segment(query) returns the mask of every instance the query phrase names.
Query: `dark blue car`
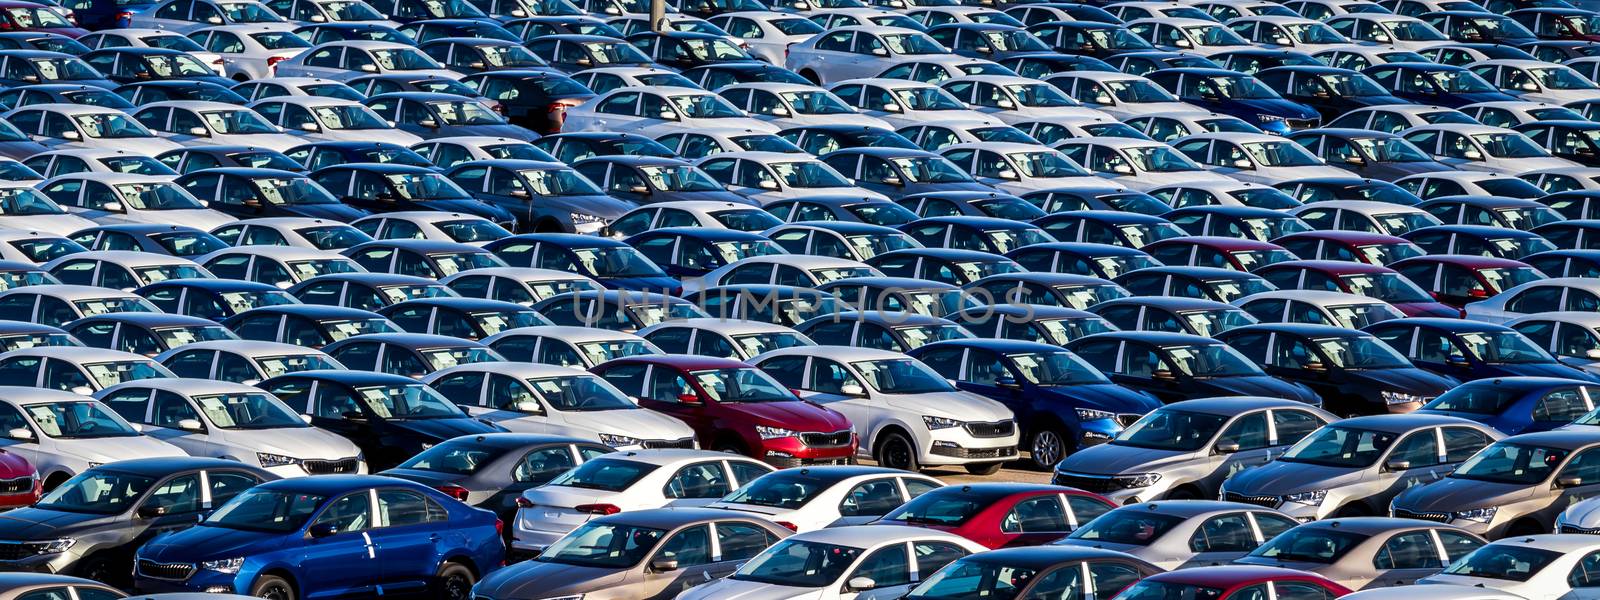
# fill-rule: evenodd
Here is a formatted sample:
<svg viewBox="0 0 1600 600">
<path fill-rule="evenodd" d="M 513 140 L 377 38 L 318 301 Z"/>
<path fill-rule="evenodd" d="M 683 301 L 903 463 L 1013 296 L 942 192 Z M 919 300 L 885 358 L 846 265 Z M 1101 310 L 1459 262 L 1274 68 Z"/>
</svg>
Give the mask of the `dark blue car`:
<svg viewBox="0 0 1600 600">
<path fill-rule="evenodd" d="M 1216 396 L 1262 396 L 1295 400 L 1320 406 L 1320 397 L 1309 387 L 1271 377 L 1238 351 L 1212 338 L 1170 332 L 1122 332 L 1118 331 L 1087 336 L 1068 343 L 1066 348 L 1094 366 L 1119 385 L 1149 393 L 1165 403 Z"/>
<path fill-rule="evenodd" d="M 1387 89 L 1396 96 L 1415 103 L 1455 108 L 1472 103 L 1517 100 L 1514 96 L 1505 93 L 1475 74 L 1462 67 L 1428 63 L 1390 63 L 1364 69 L 1363 73 Z"/>
<path fill-rule="evenodd" d="M 1437 414 L 1465 418 L 1494 428 L 1507 435 L 1552 430 L 1568 424 L 1592 410 L 1593 397 L 1600 392 L 1593 381 L 1548 377 L 1499 377 L 1470 382 L 1454 388 L 1418 409 L 1417 413 Z"/>
<path fill-rule="evenodd" d="M 413 276 L 384 273 L 335 273 L 322 275 L 305 280 L 286 290 L 306 304 L 348 307 L 370 312 L 403 301 L 420 298 L 448 297 L 457 295 L 454 291 L 432 279 Z"/>
<path fill-rule="evenodd" d="M 1310 106 L 1320 112 L 1325 122 L 1334 119 L 1348 112 L 1362 107 L 1395 104 L 1408 104 L 1406 100 L 1396 97 L 1364 75 L 1355 71 L 1323 66 L 1296 66 L 1276 66 L 1258 72 L 1254 75 L 1274 90 L 1280 91 L 1285 98 Z"/>
<path fill-rule="evenodd" d="M 493 241 L 483 246 L 513 266 L 547 268 L 567 271 L 584 275 L 611 289 L 647 291 L 666 291 L 670 296 L 681 292 L 681 283 L 666 273 L 642 253 L 624 242 L 595 236 L 572 234 L 540 233 L 514 236 Z"/>
<path fill-rule="evenodd" d="M 668 275 L 676 277 L 702 276 L 718 268 L 745 258 L 787 253 L 783 248 L 760 234 L 727 229 L 710 229 L 699 227 L 669 227 L 639 233 L 624 240 L 666 271 Z"/>
<path fill-rule="evenodd" d="M 254 487 L 229 501 L 196 527 L 148 542 L 137 554 L 136 585 L 142 592 L 227 592 L 270 598 L 389 596 L 408 593 L 449 600 L 466 600 L 475 581 L 499 567 L 506 552 L 495 513 L 471 507 L 427 486 L 396 478 L 368 475 L 331 475 L 278 481 Z"/>
<path fill-rule="evenodd" d="M 1414 317 L 1382 321 L 1362 329 L 1374 335 L 1408 358 L 1415 366 L 1464 381 L 1501 377 L 1532 376 L 1565 378 L 1600 383 L 1600 379 L 1575 368 L 1560 363 L 1552 356 L 1518 332 L 1508 327 L 1470 320 Z"/>
<path fill-rule="evenodd" d="M 193 316 L 220 322 L 227 318 L 255 308 L 299 303 L 294 297 L 273 285 L 257 282 L 232 279 L 193 278 L 189 279 L 174 279 L 152 283 L 136 289 L 134 293 L 144 297 L 166 313 Z"/>
<path fill-rule="evenodd" d="M 1285 99 L 1262 81 L 1240 72 L 1217 69 L 1195 68 L 1173 68 L 1150 72 L 1147 77 L 1184 101 L 1206 111 L 1231 115 L 1251 123 L 1268 133 L 1285 134 L 1294 130 L 1315 127 L 1320 121 L 1320 114 L 1309 106 Z"/>
<path fill-rule="evenodd" d="M 1021 434 L 1034 466 L 1046 470 L 1075 450 L 1109 441 L 1135 420 L 1161 405 L 1152 395 L 1118 386 L 1081 359 L 1055 345 L 1034 342 L 988 339 L 939 341 L 908 352 L 957 384 L 957 388 L 996 400 L 1011 409 L 1022 426 Z"/>
</svg>

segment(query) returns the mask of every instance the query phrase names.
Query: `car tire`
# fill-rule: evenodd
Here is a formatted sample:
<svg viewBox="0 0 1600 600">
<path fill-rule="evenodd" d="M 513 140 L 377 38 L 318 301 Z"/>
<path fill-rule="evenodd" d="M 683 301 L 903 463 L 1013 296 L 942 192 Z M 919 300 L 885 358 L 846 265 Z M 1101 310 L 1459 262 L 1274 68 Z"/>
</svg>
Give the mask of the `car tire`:
<svg viewBox="0 0 1600 600">
<path fill-rule="evenodd" d="M 469 600 L 472 595 L 471 591 L 476 579 L 472 571 L 462 564 L 450 562 L 441 565 L 438 573 L 435 577 L 433 598 L 441 600 Z"/>
<path fill-rule="evenodd" d="M 1201 499 L 1200 494 L 1193 488 L 1189 486 L 1181 486 L 1168 493 L 1164 498 L 1168 500 L 1194 500 Z"/>
<path fill-rule="evenodd" d="M 1050 471 L 1067 455 L 1066 433 L 1060 428 L 1053 426 L 1048 426 L 1040 429 L 1033 434 L 1029 444 L 1030 459 L 1029 464 L 1039 470 Z"/>
<path fill-rule="evenodd" d="M 73 571 L 76 576 L 112 585 L 118 585 L 127 583 L 118 578 L 115 574 L 113 561 L 102 553 L 98 555 L 92 555 L 74 567 Z"/>
<path fill-rule="evenodd" d="M 915 446 L 905 434 L 898 432 L 889 432 L 879 444 L 873 458 L 881 466 L 915 472 L 921 469 L 917 458 L 917 452 Z"/>
<path fill-rule="evenodd" d="M 715 443 L 712 449 L 715 451 L 732 454 L 748 455 L 742 443 L 735 440 L 725 439 Z"/>
<path fill-rule="evenodd" d="M 1004 462 L 996 462 L 992 463 L 968 464 L 963 467 L 969 474 L 986 476 L 998 473 L 1004 466 Z"/>
<path fill-rule="evenodd" d="M 250 589 L 250 596 L 275 600 L 296 600 L 297 595 L 291 583 L 286 579 L 273 575 L 263 575 L 257 579 Z"/>
</svg>

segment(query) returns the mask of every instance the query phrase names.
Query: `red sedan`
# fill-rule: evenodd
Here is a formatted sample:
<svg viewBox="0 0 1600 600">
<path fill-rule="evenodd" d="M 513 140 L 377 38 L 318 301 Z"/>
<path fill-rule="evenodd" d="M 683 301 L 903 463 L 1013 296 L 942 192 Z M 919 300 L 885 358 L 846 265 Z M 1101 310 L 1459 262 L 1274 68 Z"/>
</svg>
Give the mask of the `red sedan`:
<svg viewBox="0 0 1600 600">
<path fill-rule="evenodd" d="M 1491 297 L 1511 287 L 1544 278 L 1544 274 L 1524 262 L 1496 257 L 1460 255 L 1432 255 L 1411 258 L 1396 262 L 1390 266 L 1431 294 L 1437 301 L 1450 306 L 1459 307 Z"/>
<path fill-rule="evenodd" d="M 1353 592 L 1326 577 L 1303 571 L 1276 567 L 1254 566 L 1213 566 L 1167 572 L 1145 578 L 1116 596 L 1114 600 L 1167 600 L 1178 598 L 1197 600 L 1267 600 L 1271 598 L 1302 600 L 1330 600 Z"/>
<path fill-rule="evenodd" d="M 1434 300 L 1428 292 L 1394 269 L 1377 265 L 1344 261 L 1301 260 L 1273 264 L 1256 270 L 1255 274 L 1259 275 L 1283 290 L 1293 289 L 1323 291 L 1335 291 L 1362 295 L 1383 300 L 1408 316 L 1423 317 L 1460 318 L 1460 310 Z"/>
<path fill-rule="evenodd" d="M 29 506 L 39 499 L 42 489 L 40 480 L 35 469 L 25 458 L 20 455 L 0 450 L 0 510 Z"/>
<path fill-rule="evenodd" d="M 60 34 L 74 39 L 89 33 L 85 29 L 78 27 L 69 14 L 62 9 L 32 2 L 10 0 L 0 2 L 0 31 L 24 31 Z"/>
<path fill-rule="evenodd" d="M 1062 538 L 1079 526 L 1114 508 L 1115 504 L 1100 496 L 1074 488 L 1042 484 L 1008 483 L 981 483 L 949 486 L 927 492 L 887 514 L 875 523 L 926 527 L 954 533 L 990 548 L 1040 545 Z"/>
<path fill-rule="evenodd" d="M 847 417 L 835 411 L 800 399 L 761 370 L 736 360 L 684 355 L 645 355 L 611 360 L 591 368 L 593 372 L 639 402 L 640 406 L 679 418 L 695 430 L 700 447 L 743 454 L 782 467 L 818 464 L 846 464 L 856 452 L 858 442 Z"/>
</svg>

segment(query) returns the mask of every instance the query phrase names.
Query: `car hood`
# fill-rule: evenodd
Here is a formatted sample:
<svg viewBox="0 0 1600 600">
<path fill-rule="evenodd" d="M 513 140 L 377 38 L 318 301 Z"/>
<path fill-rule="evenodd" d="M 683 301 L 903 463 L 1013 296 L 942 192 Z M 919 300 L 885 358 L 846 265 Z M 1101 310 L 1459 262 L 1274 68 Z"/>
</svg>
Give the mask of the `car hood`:
<svg viewBox="0 0 1600 600">
<path fill-rule="evenodd" d="M 1484 377 L 1505 376 L 1534 376 L 1581 379 L 1595 382 L 1596 378 L 1582 371 L 1566 365 L 1555 363 L 1544 363 L 1542 364 L 1500 364 L 1486 365 L 1489 372 L 1481 373 Z"/>
<path fill-rule="evenodd" d="M 1266 495 L 1278 496 L 1307 490 L 1324 489 L 1338 485 L 1346 485 L 1358 480 L 1363 469 L 1276 461 L 1257 467 L 1243 470 L 1229 478 L 1225 485 L 1228 492 L 1249 496 Z"/>
<path fill-rule="evenodd" d="M 620 200 L 604 195 L 587 195 L 583 196 L 541 196 L 537 202 L 542 206 L 546 205 L 563 209 L 574 213 L 591 215 L 608 220 L 614 220 L 631 209 L 638 207 L 634 203 Z M 729 192 L 720 192 L 734 197 L 740 198 Z"/>
<path fill-rule="evenodd" d="M 498 432 L 497 428 L 472 418 L 443 418 L 440 419 L 390 420 L 384 422 L 386 426 L 404 430 L 418 435 L 432 438 L 442 441 L 463 435 L 467 435 Z"/>
<path fill-rule="evenodd" d="M 0 227 L 49 233 L 63 236 L 67 236 L 78 231 L 97 226 L 94 222 L 79 216 L 71 214 L 51 215 L 0 216 Z"/>
<path fill-rule="evenodd" d="M 308 427 L 278 428 L 267 430 L 249 430 L 233 432 L 236 441 L 253 450 L 305 459 L 317 459 L 334 460 L 355 457 L 359 452 L 358 448 L 346 438 L 321 429 Z"/>
<path fill-rule="evenodd" d="M 1600 523 L 1600 501 L 1577 501 L 1568 507 L 1562 514 L 1560 518 L 1562 522 L 1582 527 L 1593 527 L 1595 523 Z"/>
<path fill-rule="evenodd" d="M 3 156 L 20 160 L 27 158 L 39 153 L 47 151 L 49 149 L 42 144 L 32 141 L 20 141 L 0 142 L 0 156 Z"/>
<path fill-rule="evenodd" d="M 1476 93 L 1452 93 L 1425 97 L 1436 98 L 1445 102 L 1447 106 L 1458 106 L 1485 102 L 1508 101 L 1516 101 L 1517 97 L 1501 92 L 1480 92 Z"/>
<path fill-rule="evenodd" d="M 1086 408 L 1119 413 L 1136 413 L 1143 414 L 1160 407 L 1161 403 L 1148 395 L 1114 384 L 1107 383 L 1063 386 L 1041 386 L 1030 389 L 1041 399 L 1063 401 L 1071 404 L 1076 408 Z"/>
<path fill-rule="evenodd" d="M 758 424 L 783 428 L 801 432 L 833 432 L 851 428 L 851 422 L 840 413 L 808 402 L 795 401 L 791 402 L 726 403 L 720 405 L 723 409 L 742 413 L 748 416 Z"/>
<path fill-rule="evenodd" d="M 1405 368 L 1358 370 L 1346 372 L 1354 384 L 1373 384 L 1377 387 L 1428 397 L 1440 395 L 1459 384 L 1455 380 L 1421 369 L 1409 367 Z"/>
<path fill-rule="evenodd" d="M 895 394 L 881 396 L 886 404 L 900 409 L 933 416 L 941 416 L 965 421 L 990 422 L 1013 419 L 1014 415 L 1011 410 L 1001 403 L 983 396 L 962 391 L 918 394 Z"/>
<path fill-rule="evenodd" d="M 330 203 L 326 204 L 294 205 L 277 207 L 285 213 L 292 216 L 327 219 L 342 222 L 350 222 L 367 215 L 366 211 L 343 204 Z"/>
<path fill-rule="evenodd" d="M 514 220 L 513 216 L 505 210 L 476 199 L 466 198 L 446 199 L 428 200 L 417 203 L 427 209 L 445 212 L 458 212 L 480 217 L 499 223 L 504 223 Z"/>
<path fill-rule="evenodd" d="M 737 194 L 723 190 L 715 190 L 711 191 L 656 191 L 649 198 L 655 202 L 680 201 L 705 201 L 724 202 L 752 206 L 756 206 L 755 202 Z"/>
<path fill-rule="evenodd" d="M 822 589 L 783 586 L 756 582 L 735 580 L 725 578 L 700 586 L 689 589 L 678 596 L 676 600 L 816 600 L 822 597 Z"/>
<path fill-rule="evenodd" d="M 1452 512 L 1481 507 L 1496 506 L 1512 502 L 1531 495 L 1538 484 L 1529 485 L 1489 482 L 1453 477 L 1446 477 L 1438 481 L 1412 487 L 1402 492 L 1394 499 L 1393 506 L 1416 512 Z"/>
<path fill-rule="evenodd" d="M 26 507 L 0 514 L 0 529 L 7 540 L 27 540 L 50 539 L 65 537 L 82 530 L 108 524 L 116 520 L 119 515 L 109 515 L 76 513 L 38 508 Z"/>
<path fill-rule="evenodd" d="M 1236 377 L 1221 377 L 1193 380 L 1194 389 L 1213 395 L 1259 396 L 1283 398 L 1303 401 L 1315 399 L 1315 395 L 1303 386 L 1279 380 L 1269 376 L 1238 376 Z M 1223 392 L 1217 395 L 1214 391 Z"/>
<path fill-rule="evenodd" d="M 492 573 L 475 586 L 476 593 L 495 598 L 538 598 L 576 595 L 602 589 L 622 583 L 626 578 L 626 570 L 621 569 L 586 567 L 533 561 L 529 560 L 502 568 Z"/>
<path fill-rule="evenodd" d="M 232 217 L 220 212 L 209 209 L 185 209 L 181 210 L 141 211 L 136 214 L 112 215 L 122 221 L 159 224 L 163 225 L 180 224 L 204 230 L 209 230 L 237 220 Z"/>
<path fill-rule="evenodd" d="M 593 278 L 605 288 L 636 291 L 660 292 L 664 290 L 670 291 L 669 295 L 677 295 L 681 293 L 682 285 L 677 279 L 666 276 L 648 276 L 644 277 L 619 277 L 613 278 L 601 277 Z"/>
<path fill-rule="evenodd" d="M 263 546 L 275 546 L 288 536 L 300 537 L 292 533 L 249 531 L 231 528 L 206 526 L 201 525 L 172 534 L 156 538 L 145 544 L 138 552 L 139 558 L 162 562 L 192 562 L 257 554 L 264 550 Z"/>
<path fill-rule="evenodd" d="M 573 508 L 580 505 L 600 503 L 626 493 L 607 490 L 589 489 L 557 485 L 547 485 L 525 490 L 521 496 L 539 506 Z"/>
<path fill-rule="evenodd" d="M 592 429 L 598 432 L 612 433 L 642 439 L 677 439 L 693 436 L 693 430 L 681 420 L 665 414 L 646 409 L 564 412 L 563 417 L 570 426 Z"/>
<path fill-rule="evenodd" d="M 1433 161 L 1400 162 L 1386 162 L 1372 165 L 1383 173 L 1397 179 L 1401 176 L 1413 174 L 1454 170 L 1454 167 Z M 1455 316 L 1460 316 L 1457 312 Z"/>
<path fill-rule="evenodd" d="M 1409 302 L 1407 303 L 1391 303 L 1391 305 L 1406 315 L 1412 317 L 1426 317 L 1461 318 L 1461 311 L 1439 302 Z M 1436 169 L 1431 169 L 1428 171 L 1441 171 L 1450 170 L 1449 166 Z"/>
<path fill-rule="evenodd" d="M 1130 473 L 1141 473 L 1161 470 L 1169 465 L 1186 462 L 1196 456 L 1197 451 L 1177 451 L 1142 448 L 1109 444 L 1102 444 L 1081 450 L 1068 456 L 1058 464 L 1057 469 L 1062 471 L 1091 474 L 1112 475 Z"/>
<path fill-rule="evenodd" d="M 189 455 L 172 444 L 150 437 L 141 435 L 134 436 L 64 440 L 57 446 L 60 453 L 77 457 L 92 463 L 108 463 L 139 458 L 176 457 L 185 457 Z"/>
<path fill-rule="evenodd" d="M 537 135 L 524 128 L 508 124 L 497 124 L 495 125 L 450 125 L 440 128 L 441 137 L 448 133 L 448 137 L 463 136 L 481 136 L 510 138 L 525 141 L 531 141 L 537 139 Z"/>
<path fill-rule="evenodd" d="M 1320 114 L 1311 108 L 1299 103 L 1283 99 L 1230 99 L 1216 104 L 1220 104 L 1236 110 L 1248 110 L 1260 113 L 1298 119 L 1320 119 Z"/>
</svg>

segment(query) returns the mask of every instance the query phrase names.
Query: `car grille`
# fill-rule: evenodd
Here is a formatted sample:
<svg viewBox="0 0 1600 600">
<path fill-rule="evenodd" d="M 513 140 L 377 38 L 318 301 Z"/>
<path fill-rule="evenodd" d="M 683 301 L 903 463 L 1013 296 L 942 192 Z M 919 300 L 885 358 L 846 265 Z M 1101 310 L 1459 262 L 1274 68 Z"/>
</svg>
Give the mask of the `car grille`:
<svg viewBox="0 0 1600 600">
<path fill-rule="evenodd" d="M 1406 518 L 1430 521 L 1444 523 L 1448 523 L 1452 518 L 1449 513 L 1423 512 L 1418 512 L 1396 508 L 1391 510 L 1393 517 L 1400 518 Z"/>
<path fill-rule="evenodd" d="M 1287 119 L 1286 123 L 1291 130 L 1298 130 L 1315 128 L 1319 125 L 1319 121 L 1315 119 Z"/>
<path fill-rule="evenodd" d="M 34 487 L 34 478 L 30 476 L 25 476 L 12 479 L 0 480 L 0 494 L 13 494 L 31 491 Z"/>
<path fill-rule="evenodd" d="M 0 561 L 15 561 L 37 555 L 35 551 L 26 546 L 24 542 L 8 541 L 0 541 Z"/>
<path fill-rule="evenodd" d="M 840 447 L 849 445 L 852 439 L 852 430 L 847 429 L 830 433 L 808 432 L 802 433 L 798 436 L 804 445 L 811 447 Z"/>
<path fill-rule="evenodd" d="M 159 579 L 180 581 L 188 579 L 195 571 L 195 565 L 188 563 L 159 563 L 141 558 L 138 562 L 138 572 L 148 577 Z"/>
<path fill-rule="evenodd" d="M 1116 420 L 1124 427 L 1130 426 L 1144 416 L 1142 414 L 1130 413 L 1122 413 L 1117 415 Z"/>
<path fill-rule="evenodd" d="M 302 460 L 302 467 L 310 474 L 343 474 L 356 473 L 359 469 L 359 459 L 353 458 L 330 460 Z"/>
<path fill-rule="evenodd" d="M 807 459 L 797 458 L 790 456 L 781 456 L 769 455 L 765 458 L 765 462 L 779 469 L 807 466 L 832 465 L 848 465 L 850 462 L 848 458 L 820 459 Z"/>
<path fill-rule="evenodd" d="M 645 440 L 641 442 L 642 446 L 647 449 L 676 448 L 674 449 L 693 449 L 695 442 L 693 436 L 680 439 L 672 440 Z"/>
<path fill-rule="evenodd" d="M 1261 506 L 1269 508 L 1277 508 L 1282 502 L 1280 497 L 1276 496 L 1249 496 L 1233 492 L 1227 492 L 1224 496 L 1223 500 L 1231 502 L 1237 502 Z"/>
<path fill-rule="evenodd" d="M 1010 420 L 990 422 L 965 422 L 964 427 L 969 434 L 975 437 L 982 438 L 993 438 L 1006 437 L 1012 435 L 1015 430 L 1014 422 Z"/>
<path fill-rule="evenodd" d="M 1572 534 L 1595 534 L 1600 533 L 1600 528 L 1586 528 L 1574 526 L 1573 525 L 1561 524 L 1557 533 Z"/>
<path fill-rule="evenodd" d="M 988 448 L 969 448 L 936 446 L 931 449 L 931 453 L 937 455 L 965 459 L 994 459 L 1015 457 L 1017 453 L 1016 447 Z"/>
<path fill-rule="evenodd" d="M 1052 479 L 1052 484 L 1055 485 L 1071 487 L 1094 493 L 1106 493 L 1125 489 L 1112 478 L 1112 476 L 1092 475 L 1056 472 Z"/>
</svg>

